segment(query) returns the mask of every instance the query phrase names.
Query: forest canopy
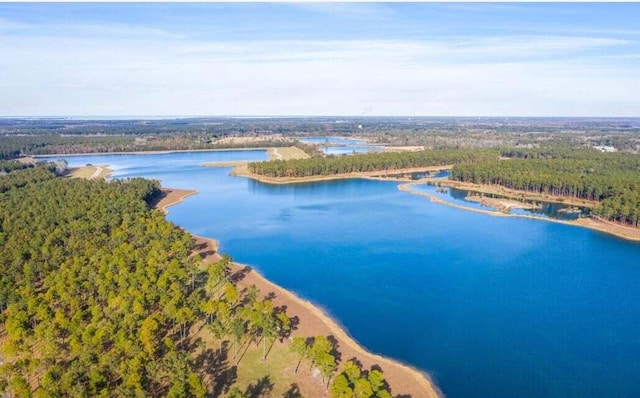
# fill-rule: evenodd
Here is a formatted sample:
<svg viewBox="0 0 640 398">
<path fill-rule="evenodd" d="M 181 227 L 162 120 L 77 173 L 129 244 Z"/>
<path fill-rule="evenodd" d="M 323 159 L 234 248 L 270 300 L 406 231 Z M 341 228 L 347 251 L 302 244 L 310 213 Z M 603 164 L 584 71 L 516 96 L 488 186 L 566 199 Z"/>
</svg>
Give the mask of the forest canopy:
<svg viewBox="0 0 640 398">
<path fill-rule="evenodd" d="M 433 166 L 448 165 L 464 162 L 475 163 L 499 158 L 499 152 L 495 149 L 443 149 L 441 150 L 430 150 L 414 152 L 393 152 L 356 154 L 348 156 L 332 156 L 321 158 L 282 160 L 274 160 L 266 162 L 255 162 L 249 163 L 249 170 L 254 173 L 271 177 L 304 177 L 322 175 L 332 175 L 346 173 L 380 171 Z"/>
<path fill-rule="evenodd" d="M 161 213 L 149 210 L 147 203 L 160 190 L 157 182 L 141 179 L 114 182 L 73 180 L 56 177 L 51 165 L 42 164 L 32 169 L 16 171 L 0 178 L 3 190 L 0 196 L 0 250 L 0 308 L 2 312 L 2 355 L 4 363 L 0 368 L 0 389 L 16 396 L 120 396 L 173 394 L 177 396 L 199 396 L 203 390 L 202 380 L 192 367 L 187 351 L 182 348 L 178 331 L 196 319 L 199 290 L 191 286 L 191 274 L 197 265 L 190 254 L 193 245 L 191 237 L 165 220 Z"/>
<path fill-rule="evenodd" d="M 476 163 L 457 164 L 452 168 L 450 179 L 465 182 L 498 185 L 517 190 L 597 201 L 600 203 L 593 209 L 593 214 L 606 219 L 637 226 L 640 219 L 640 156 L 626 153 L 603 153 L 592 149 L 556 147 L 531 150 L 510 149 L 502 150 L 503 159 Z"/>
</svg>

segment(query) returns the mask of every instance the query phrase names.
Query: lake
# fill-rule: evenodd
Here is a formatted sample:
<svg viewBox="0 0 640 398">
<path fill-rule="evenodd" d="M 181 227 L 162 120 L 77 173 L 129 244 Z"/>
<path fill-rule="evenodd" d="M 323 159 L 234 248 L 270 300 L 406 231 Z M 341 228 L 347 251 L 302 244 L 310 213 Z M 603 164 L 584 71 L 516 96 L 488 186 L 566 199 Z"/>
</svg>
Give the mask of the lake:
<svg viewBox="0 0 640 398">
<path fill-rule="evenodd" d="M 319 305 L 342 324 L 353 337 L 371 351 L 392 357 L 428 372 L 448 397 L 640 397 L 640 245 L 588 229 L 536 220 L 494 217 L 431 203 L 429 199 L 399 191 L 395 182 L 357 179 L 304 184 L 271 186 L 240 177 L 228 177 L 229 169 L 198 167 L 204 161 L 251 160 L 267 159 L 264 151 L 155 154 L 151 155 L 119 155 L 66 158 L 71 165 L 111 164 L 116 177 L 142 176 L 162 180 L 164 186 L 199 189 L 200 193 L 171 208 L 168 219 L 196 234 L 217 238 L 222 250 L 240 262 L 251 264 L 269 279 Z"/>
<path fill-rule="evenodd" d="M 358 153 L 379 152 L 384 152 L 384 147 L 379 145 L 368 144 L 366 140 L 362 139 L 356 139 L 340 137 L 306 137 L 304 138 L 298 138 L 299 141 L 309 144 L 318 144 L 320 149 L 321 150 L 328 155 L 349 155 Z"/>
</svg>

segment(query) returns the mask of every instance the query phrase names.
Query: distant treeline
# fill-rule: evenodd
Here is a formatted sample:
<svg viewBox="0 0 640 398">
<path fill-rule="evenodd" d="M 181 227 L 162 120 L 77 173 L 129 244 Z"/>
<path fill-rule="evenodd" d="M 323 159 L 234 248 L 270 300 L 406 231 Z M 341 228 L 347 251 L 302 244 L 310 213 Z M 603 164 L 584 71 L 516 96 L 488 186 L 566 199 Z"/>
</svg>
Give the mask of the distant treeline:
<svg viewBox="0 0 640 398">
<path fill-rule="evenodd" d="M 453 167 L 450 178 L 458 181 L 498 185 L 513 189 L 531 192 L 600 201 L 599 205 L 593 210 L 593 214 L 612 220 L 637 226 L 640 219 L 640 156 L 623 153 L 602 153 L 597 150 L 573 148 L 554 147 L 535 150 L 508 149 L 502 151 L 501 155 L 510 159 L 495 160 L 472 164 L 458 164 Z"/>
<path fill-rule="evenodd" d="M 465 162 L 481 162 L 499 158 L 499 151 L 494 149 L 447 149 L 438 151 L 398 152 L 356 154 L 348 156 L 331 156 L 320 158 L 285 160 L 274 160 L 266 162 L 253 162 L 249 164 L 250 172 L 271 177 L 303 177 L 323 175 L 330 175 L 355 172 L 364 172 L 394 170 L 408 168 L 447 165 Z"/>
<path fill-rule="evenodd" d="M 220 117 L 154 120 L 85 120 L 63 119 L 0 119 L 0 158 L 5 159 L 34 154 L 208 149 L 221 138 L 231 136 L 269 137 L 275 135 L 292 138 L 299 137 L 325 137 L 338 136 L 365 137 L 371 142 L 396 146 L 423 146 L 430 149 L 461 148 L 487 148 L 503 146 L 534 148 L 551 144 L 555 145 L 588 146 L 601 145 L 612 146 L 622 151 L 640 153 L 640 119 L 606 118 L 466 118 L 340 117 L 262 118 L 227 118 Z"/>
<path fill-rule="evenodd" d="M 293 139 L 272 138 L 268 135 L 258 140 L 245 142 L 216 142 L 214 138 L 206 135 L 190 134 L 160 135 L 149 137 L 138 137 L 126 135 L 84 136 L 86 135 L 66 136 L 51 134 L 41 134 L 43 135 L 10 136 L 0 137 L 0 159 L 12 159 L 23 156 L 63 154 L 102 153 L 146 151 L 192 150 L 251 148 L 280 147 L 297 146 L 311 156 L 319 156 L 323 154 L 313 145 L 308 145 Z"/>
</svg>

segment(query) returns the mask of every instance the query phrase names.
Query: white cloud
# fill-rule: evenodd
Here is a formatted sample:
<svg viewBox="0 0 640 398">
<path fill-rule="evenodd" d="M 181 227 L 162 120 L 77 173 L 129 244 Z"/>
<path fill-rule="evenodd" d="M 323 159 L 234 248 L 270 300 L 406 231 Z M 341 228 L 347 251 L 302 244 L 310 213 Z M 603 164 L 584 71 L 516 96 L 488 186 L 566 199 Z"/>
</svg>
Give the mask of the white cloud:
<svg viewBox="0 0 640 398">
<path fill-rule="evenodd" d="M 298 41 L 195 42 L 169 36 L 160 41 L 144 34 L 140 37 L 128 38 L 0 37 L 0 114 L 144 115 L 323 114 L 430 115 L 603 115 L 640 116 L 636 104 L 640 103 L 640 70 L 622 65 L 610 64 L 594 56 L 587 62 L 579 56 L 584 51 L 623 47 L 629 42 L 608 38 L 543 36 L 421 41 Z M 575 54 L 576 58 L 557 62 L 554 56 Z"/>
</svg>

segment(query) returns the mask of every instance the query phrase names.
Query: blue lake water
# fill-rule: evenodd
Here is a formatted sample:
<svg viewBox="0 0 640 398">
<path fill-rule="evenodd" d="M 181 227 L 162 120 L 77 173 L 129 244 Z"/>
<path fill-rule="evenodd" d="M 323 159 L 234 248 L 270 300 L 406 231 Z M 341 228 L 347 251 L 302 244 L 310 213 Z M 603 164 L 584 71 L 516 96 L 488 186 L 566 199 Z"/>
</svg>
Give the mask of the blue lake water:
<svg viewBox="0 0 640 398">
<path fill-rule="evenodd" d="M 329 144 L 334 143 L 332 144 L 349 145 L 361 145 L 365 143 L 365 141 L 361 139 L 348 138 L 344 137 L 306 137 L 297 139 L 303 142 L 313 144 Z"/>
<path fill-rule="evenodd" d="M 356 153 L 383 152 L 384 148 L 382 146 L 367 144 L 366 140 L 340 137 L 309 137 L 307 138 L 297 138 L 302 142 L 310 144 L 321 144 L 320 149 L 328 155 L 348 155 Z"/>
<path fill-rule="evenodd" d="M 229 169 L 198 167 L 202 161 L 229 160 L 226 156 L 265 158 L 263 151 L 158 155 L 117 155 L 97 157 L 66 158 L 77 164 L 112 164 L 117 176 L 142 176 L 161 179 L 165 186 L 199 189 L 200 193 L 171 208 L 167 218 L 194 233 L 219 239 L 222 249 L 238 261 L 253 265 L 271 280 L 320 305 L 346 327 L 349 333 L 369 350 L 401 360 L 429 373 L 448 397 L 639 397 L 640 389 L 640 245 L 586 229 L 535 220 L 493 217 L 432 203 L 426 198 L 398 191 L 396 182 L 354 180 L 275 186 L 228 176 Z"/>
</svg>

